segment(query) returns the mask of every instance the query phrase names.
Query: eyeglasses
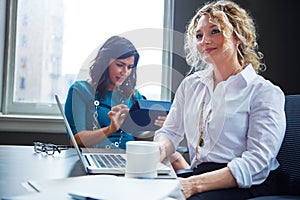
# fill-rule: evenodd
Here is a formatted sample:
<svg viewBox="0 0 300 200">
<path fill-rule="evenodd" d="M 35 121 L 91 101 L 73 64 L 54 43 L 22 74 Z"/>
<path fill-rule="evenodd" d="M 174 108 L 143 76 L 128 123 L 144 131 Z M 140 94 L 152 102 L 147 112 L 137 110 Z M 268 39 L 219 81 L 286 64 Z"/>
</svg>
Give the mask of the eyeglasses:
<svg viewBox="0 0 300 200">
<path fill-rule="evenodd" d="M 64 145 L 56 145 L 48 143 L 48 144 L 43 143 L 39 142 L 34 142 L 34 151 L 37 153 L 45 152 L 48 155 L 52 155 L 57 151 L 59 153 L 62 151 L 60 150 L 64 150 L 68 149 L 68 146 Z"/>
</svg>

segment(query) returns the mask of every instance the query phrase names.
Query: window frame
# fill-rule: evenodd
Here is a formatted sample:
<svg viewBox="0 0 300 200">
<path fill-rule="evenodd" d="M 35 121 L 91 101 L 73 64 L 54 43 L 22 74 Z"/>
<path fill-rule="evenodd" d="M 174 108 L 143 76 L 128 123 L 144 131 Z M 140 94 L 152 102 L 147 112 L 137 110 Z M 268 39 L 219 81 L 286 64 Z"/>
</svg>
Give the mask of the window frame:
<svg viewBox="0 0 300 200">
<path fill-rule="evenodd" d="M 5 29 L 6 15 L 5 17 L 6 9 L 6 1 L 4 0 L 0 0 L 0 114 L 1 116 L 2 106 L 2 100 L 3 88 L 2 90 L 3 82 L 3 77 L 5 76 L 1 76 L 4 74 L 4 57 L 5 33 Z"/>
<path fill-rule="evenodd" d="M 3 12 L 0 23 L 0 27 L 4 27 L 0 33 L 0 38 L 1 42 L 0 51 L 0 86 L 3 85 L 0 89 L 0 131 L 23 131 L 38 132 L 42 131 L 55 133 L 58 132 L 64 132 L 65 130 L 62 119 L 60 115 L 56 104 L 44 104 L 26 103 L 26 110 L 23 103 L 13 103 L 14 78 L 15 66 L 14 68 L 15 56 L 16 26 L 17 16 L 17 7 L 18 1 L 0 0 L 0 5 Z M 169 66 L 167 67 L 163 67 L 162 76 L 162 85 L 167 86 L 166 88 L 162 87 L 162 93 L 161 95 L 163 99 L 171 99 L 171 92 L 167 88 L 171 88 L 172 70 L 170 66 L 172 66 L 172 52 L 173 32 L 169 30 L 173 30 L 174 2 L 173 0 L 164 0 L 164 30 L 163 37 L 164 37 L 162 62 L 163 66 Z M 36 114 L 32 114 L 27 110 L 37 109 L 37 104 L 39 112 Z M 15 109 L 19 112 L 14 112 Z"/>
</svg>

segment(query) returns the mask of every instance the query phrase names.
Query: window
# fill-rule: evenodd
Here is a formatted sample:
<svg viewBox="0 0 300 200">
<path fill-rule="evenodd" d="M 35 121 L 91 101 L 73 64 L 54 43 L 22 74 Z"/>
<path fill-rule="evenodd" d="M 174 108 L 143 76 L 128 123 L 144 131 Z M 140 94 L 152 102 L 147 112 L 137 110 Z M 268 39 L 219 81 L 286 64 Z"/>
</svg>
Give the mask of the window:
<svg viewBox="0 0 300 200">
<path fill-rule="evenodd" d="M 88 67 L 100 45 L 109 37 L 113 35 L 123 35 L 133 42 L 141 55 L 138 70 L 138 77 L 137 88 L 149 99 L 169 99 L 168 83 L 162 82 L 170 79 L 161 77 L 168 76 L 163 66 L 171 66 L 166 64 L 168 55 L 163 50 L 168 43 L 164 38 L 166 33 L 164 30 L 170 21 L 166 24 L 166 19 L 170 20 L 172 6 L 171 0 L 154 0 L 150 1 L 130 0 L 76 0 L 19 0 L 17 1 L 7 1 L 10 12 L 7 19 L 9 23 L 7 41 L 7 61 L 5 67 L 6 71 L 4 93 L 4 102 L 2 109 L 4 114 L 51 115 L 58 115 L 58 110 L 54 100 L 54 94 L 58 94 L 64 102 L 70 84 L 75 80 L 88 78 Z"/>
</svg>

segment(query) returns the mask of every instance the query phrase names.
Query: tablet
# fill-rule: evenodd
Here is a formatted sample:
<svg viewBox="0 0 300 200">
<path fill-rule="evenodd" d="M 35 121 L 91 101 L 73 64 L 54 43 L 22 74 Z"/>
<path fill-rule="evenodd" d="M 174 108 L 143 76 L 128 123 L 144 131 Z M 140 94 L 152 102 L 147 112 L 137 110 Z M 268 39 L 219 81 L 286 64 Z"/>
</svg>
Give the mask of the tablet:
<svg viewBox="0 0 300 200">
<path fill-rule="evenodd" d="M 154 125 L 155 120 L 159 116 L 163 116 L 167 115 L 170 109 L 172 103 L 168 101 L 148 100 L 142 99 L 144 100 L 136 100 L 133 105 L 129 111 L 129 113 L 125 119 L 123 124 L 122 124 L 121 128 L 124 132 L 133 133 L 140 131 L 154 131 L 160 128 L 159 126 Z"/>
</svg>

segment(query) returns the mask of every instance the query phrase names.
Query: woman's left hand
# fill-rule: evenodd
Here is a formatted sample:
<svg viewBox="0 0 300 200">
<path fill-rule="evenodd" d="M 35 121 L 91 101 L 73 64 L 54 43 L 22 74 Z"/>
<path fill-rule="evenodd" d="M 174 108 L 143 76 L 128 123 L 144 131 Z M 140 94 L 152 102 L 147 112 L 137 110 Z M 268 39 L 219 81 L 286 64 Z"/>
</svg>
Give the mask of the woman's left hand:
<svg viewBox="0 0 300 200">
<path fill-rule="evenodd" d="M 189 178 L 179 178 L 181 177 L 178 178 L 182 187 L 182 191 L 185 197 L 185 198 L 189 198 L 191 196 L 196 193 L 193 188 L 193 183 L 190 179 L 189 181 Z"/>
<path fill-rule="evenodd" d="M 165 121 L 167 116 L 158 116 L 154 123 L 156 126 L 162 127 Z"/>
</svg>

